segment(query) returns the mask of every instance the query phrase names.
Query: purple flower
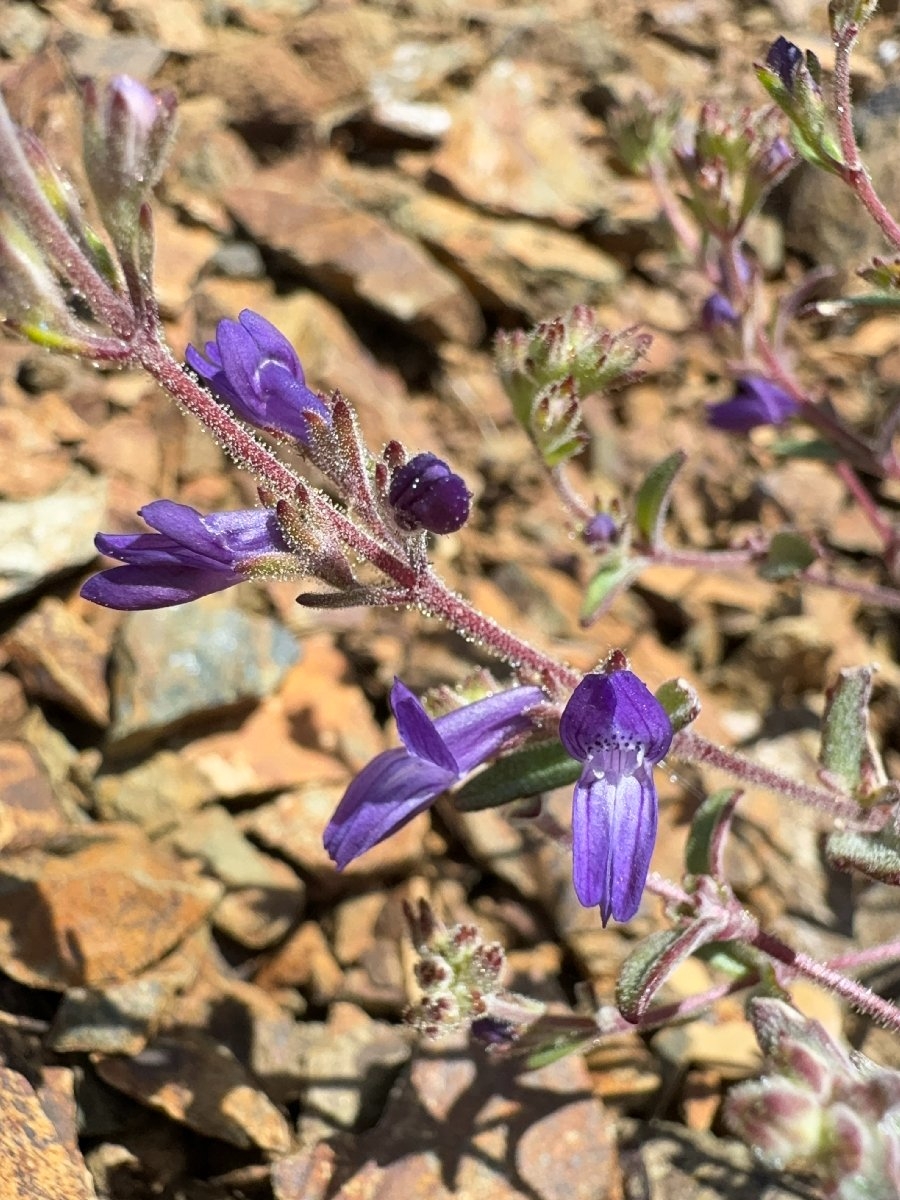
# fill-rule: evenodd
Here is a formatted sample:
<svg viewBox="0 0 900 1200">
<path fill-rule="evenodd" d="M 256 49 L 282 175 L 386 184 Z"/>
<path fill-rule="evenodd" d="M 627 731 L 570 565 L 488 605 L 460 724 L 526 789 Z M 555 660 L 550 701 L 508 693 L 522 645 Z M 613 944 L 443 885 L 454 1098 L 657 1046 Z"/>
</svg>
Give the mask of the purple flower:
<svg viewBox="0 0 900 1200">
<path fill-rule="evenodd" d="M 778 425 L 784 423 L 798 412 L 800 406 L 788 393 L 763 376 L 747 375 L 738 380 L 734 394 L 730 399 L 707 406 L 707 418 L 710 425 L 725 431 L 743 433 L 763 425 Z"/>
<path fill-rule="evenodd" d="M 586 524 L 582 532 L 582 537 L 585 543 L 593 549 L 600 550 L 608 549 L 612 545 L 616 545 L 620 541 L 621 531 L 619 525 L 611 514 L 607 512 L 599 512 Z"/>
<path fill-rule="evenodd" d="M 740 319 L 731 302 L 722 294 L 717 291 L 708 296 L 702 307 L 700 315 L 700 324 L 705 332 L 711 333 L 717 329 L 729 326 L 738 326 Z"/>
<path fill-rule="evenodd" d="M 765 65 L 776 74 L 788 93 L 792 93 L 798 72 L 803 62 L 804 56 L 799 47 L 792 43 L 783 36 L 779 36 L 770 46 L 766 56 Z"/>
<path fill-rule="evenodd" d="M 674 733 L 666 712 L 640 679 L 626 669 L 604 674 L 590 674 L 578 685 L 563 712 L 560 725 L 560 737 L 568 753 L 585 764 L 574 794 L 572 827 L 573 833 L 574 887 L 580 903 L 586 907 L 599 905 L 604 926 L 612 916 L 617 922 L 632 919 L 639 907 L 656 838 L 658 801 L 651 768 L 665 756 Z"/>
<path fill-rule="evenodd" d="M 398 523 L 408 530 L 424 529 L 436 534 L 446 534 L 460 529 L 468 519 L 471 497 L 464 481 L 442 460 L 432 453 L 426 452 L 417 455 L 393 473 L 388 490 L 388 499 Z"/>
<path fill-rule="evenodd" d="M 324 846 L 340 870 L 430 806 L 436 798 L 476 767 L 494 756 L 511 736 L 530 729 L 529 713 L 544 701 L 543 693 L 537 687 L 520 687 L 487 697 L 433 720 L 429 717 L 419 700 L 397 679 L 391 691 L 391 704 L 403 746 L 380 754 L 359 773 L 348 788 L 325 831 Z"/>
<path fill-rule="evenodd" d="M 263 509 L 242 510 L 204 515 L 187 506 L 163 499 L 145 506 L 138 512 L 156 533 L 118 535 L 98 534 L 94 542 L 100 552 L 127 564 L 97 573 L 82 586 L 81 595 L 98 604 L 114 609 L 132 610 L 155 609 L 184 603 L 245 581 L 254 568 L 268 556 L 289 554 L 289 548 L 280 535 L 274 512 Z"/>
<path fill-rule="evenodd" d="M 243 420 L 258 427 L 277 430 L 292 436 L 305 445 L 309 443 L 309 430 L 306 416 L 311 413 L 330 424 L 330 412 L 324 401 L 306 386 L 304 373 L 296 352 L 284 336 L 267 320 L 251 310 L 242 310 L 237 321 L 222 319 L 217 326 L 215 342 L 206 342 L 204 356 L 190 344 L 185 353 L 186 362 Z"/>
</svg>

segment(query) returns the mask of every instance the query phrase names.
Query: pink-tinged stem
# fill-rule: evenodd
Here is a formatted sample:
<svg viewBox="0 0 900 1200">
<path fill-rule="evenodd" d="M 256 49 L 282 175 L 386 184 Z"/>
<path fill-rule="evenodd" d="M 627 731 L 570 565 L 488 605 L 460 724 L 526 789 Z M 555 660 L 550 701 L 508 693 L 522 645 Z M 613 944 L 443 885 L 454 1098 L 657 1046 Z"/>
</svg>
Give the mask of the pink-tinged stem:
<svg viewBox="0 0 900 1200">
<path fill-rule="evenodd" d="M 696 231 L 684 216 L 677 198 L 671 190 L 664 169 L 658 161 L 651 161 L 648 168 L 649 177 L 654 187 L 658 201 L 665 217 L 685 251 L 692 259 L 699 260 L 702 248 L 700 239 Z"/>
<path fill-rule="evenodd" d="M 851 53 L 859 33 L 858 25 L 848 23 L 834 39 L 836 53 L 833 82 L 833 93 L 835 116 L 843 159 L 841 176 L 858 198 L 886 238 L 895 249 L 900 249 L 900 227 L 876 192 L 870 177 L 861 160 L 853 126 L 850 63 Z"/>
<path fill-rule="evenodd" d="M 843 800 L 824 788 L 818 788 L 799 781 L 787 779 L 779 773 L 698 736 L 687 728 L 675 734 L 669 754 L 682 761 L 708 765 L 721 770 L 748 784 L 753 784 L 787 797 L 806 806 L 852 822 L 854 827 L 861 830 L 877 830 L 883 826 L 886 816 L 885 812 L 868 812 L 850 800 Z"/>
<path fill-rule="evenodd" d="M 770 934 L 759 931 L 753 939 L 753 944 L 760 950 L 798 974 L 805 976 L 846 1000 L 856 1009 L 866 1014 L 885 1027 L 900 1034 L 900 1009 L 857 981 L 850 979 L 828 965 L 818 962 L 802 952 L 795 950 Z"/>
</svg>

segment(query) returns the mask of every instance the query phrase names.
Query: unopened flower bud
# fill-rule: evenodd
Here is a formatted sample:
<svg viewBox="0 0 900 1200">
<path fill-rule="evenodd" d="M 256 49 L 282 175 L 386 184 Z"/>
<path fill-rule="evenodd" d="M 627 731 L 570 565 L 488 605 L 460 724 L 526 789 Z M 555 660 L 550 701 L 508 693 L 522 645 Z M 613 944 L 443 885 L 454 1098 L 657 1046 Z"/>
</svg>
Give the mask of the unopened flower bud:
<svg viewBox="0 0 900 1200">
<path fill-rule="evenodd" d="M 733 396 L 727 400 L 707 405 L 707 420 L 713 427 L 730 432 L 745 433 L 760 426 L 783 424 L 798 412 L 798 404 L 787 392 L 763 376 L 747 375 L 738 380 Z"/>
<path fill-rule="evenodd" d="M 175 126 L 176 100 L 170 91 L 154 93 L 140 82 L 125 75 L 115 76 L 102 90 L 92 79 L 83 84 L 84 128 L 84 160 L 89 182 L 105 224 L 118 250 L 128 257 L 132 254 L 140 207 L 161 175 Z"/>
<path fill-rule="evenodd" d="M 615 545 L 619 542 L 621 534 L 620 526 L 612 515 L 607 512 L 599 512 L 585 526 L 582 532 L 583 541 L 591 548 L 597 551 L 601 551 Z"/>
<path fill-rule="evenodd" d="M 729 300 L 722 293 L 715 292 L 708 297 L 701 308 L 700 317 L 700 324 L 705 332 L 712 333 L 723 328 L 736 326 L 739 322 L 739 316 Z"/>
<path fill-rule="evenodd" d="M 788 93 L 793 93 L 795 83 L 799 73 L 803 68 L 804 56 L 800 48 L 783 36 L 779 36 L 771 45 L 768 50 L 764 64 L 777 75 L 782 85 Z"/>
<path fill-rule="evenodd" d="M 800 1165 L 816 1157 L 821 1147 L 823 1131 L 823 1109 L 815 1096 L 797 1084 L 783 1078 L 770 1077 L 765 1079 L 740 1085 L 732 1090 L 725 1106 L 725 1120 L 730 1129 L 748 1142 L 761 1157 L 772 1165 L 781 1168 L 792 1164 Z"/>
<path fill-rule="evenodd" d="M 398 524 L 407 531 L 424 530 L 437 534 L 451 533 L 461 528 L 469 517 L 471 495 L 462 478 L 453 472 L 445 462 L 429 451 L 416 456 L 392 475 L 388 490 L 388 499 Z"/>
</svg>

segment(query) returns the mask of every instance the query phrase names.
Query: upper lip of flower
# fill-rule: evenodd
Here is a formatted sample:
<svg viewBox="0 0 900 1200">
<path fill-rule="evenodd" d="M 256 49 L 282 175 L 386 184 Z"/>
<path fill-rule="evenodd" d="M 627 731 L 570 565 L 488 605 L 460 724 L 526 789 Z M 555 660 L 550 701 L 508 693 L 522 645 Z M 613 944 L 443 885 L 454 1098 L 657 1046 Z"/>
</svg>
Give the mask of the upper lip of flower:
<svg viewBox="0 0 900 1200">
<path fill-rule="evenodd" d="M 400 680 L 395 680 L 390 697 L 403 747 L 383 752 L 368 764 L 351 783 L 325 831 L 325 847 L 340 869 L 405 824 L 476 766 L 494 756 L 512 736 L 530 729 L 530 713 L 545 700 L 542 691 L 535 687 L 520 687 L 492 695 L 432 720 L 419 701 Z"/>
</svg>

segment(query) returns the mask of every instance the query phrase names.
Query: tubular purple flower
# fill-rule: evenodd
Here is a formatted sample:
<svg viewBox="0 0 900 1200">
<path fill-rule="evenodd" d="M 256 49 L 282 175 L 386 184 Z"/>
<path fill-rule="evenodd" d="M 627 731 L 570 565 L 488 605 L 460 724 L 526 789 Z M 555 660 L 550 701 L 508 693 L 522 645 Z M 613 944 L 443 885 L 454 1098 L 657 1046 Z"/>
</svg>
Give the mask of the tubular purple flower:
<svg viewBox="0 0 900 1200">
<path fill-rule="evenodd" d="M 652 769 L 666 754 L 674 732 L 666 712 L 640 679 L 627 669 L 587 675 L 577 687 L 562 714 L 559 735 L 568 753 L 585 764 L 575 789 L 573 804 L 573 875 L 575 891 L 582 906 L 599 906 L 604 926 L 611 917 L 620 922 L 633 918 L 639 907 L 656 838 L 658 803 Z"/>
<path fill-rule="evenodd" d="M 738 380 L 734 395 L 728 400 L 708 405 L 706 411 L 709 424 L 723 431 L 744 433 L 762 425 L 781 425 L 799 412 L 799 405 L 788 393 L 763 376 L 747 375 Z"/>
<path fill-rule="evenodd" d="M 186 362 L 240 418 L 257 427 L 277 430 L 292 436 L 305 445 L 310 444 L 307 417 L 310 413 L 330 425 L 332 415 L 323 400 L 307 387 L 300 359 L 287 339 L 265 318 L 251 310 L 242 310 L 237 321 L 223 319 L 217 326 L 215 341 L 207 342 L 202 355 L 192 344 L 185 351 Z"/>
<path fill-rule="evenodd" d="M 460 529 L 468 519 L 470 507 L 470 493 L 463 479 L 452 471 L 446 463 L 431 452 L 425 452 L 417 455 L 393 473 L 388 490 L 388 499 L 398 523 L 406 530 L 424 529 L 434 534 L 446 534 Z"/>
<path fill-rule="evenodd" d="M 714 292 L 707 297 L 701 309 L 700 316 L 700 324 L 705 332 L 711 333 L 718 329 L 737 326 L 740 319 L 732 304 L 722 293 Z"/>
<path fill-rule="evenodd" d="M 433 720 L 415 697 L 398 678 L 394 683 L 390 699 L 403 747 L 384 752 L 371 761 L 352 781 L 323 834 L 325 848 L 340 870 L 430 806 L 441 794 L 475 768 L 495 756 L 510 738 L 531 728 L 530 713 L 545 700 L 542 691 L 535 687 L 520 687 L 492 695 Z"/>
<path fill-rule="evenodd" d="M 155 533 L 118 535 L 98 534 L 94 542 L 100 552 L 127 564 L 97 573 L 82 586 L 81 595 L 92 602 L 114 609 L 131 610 L 153 609 L 181 604 L 246 581 L 266 560 L 278 555 L 293 558 L 279 531 L 274 513 L 265 509 L 240 510 L 204 516 L 188 506 L 163 499 L 145 506 L 138 512 Z"/>
</svg>

